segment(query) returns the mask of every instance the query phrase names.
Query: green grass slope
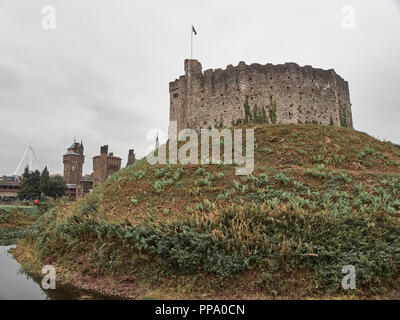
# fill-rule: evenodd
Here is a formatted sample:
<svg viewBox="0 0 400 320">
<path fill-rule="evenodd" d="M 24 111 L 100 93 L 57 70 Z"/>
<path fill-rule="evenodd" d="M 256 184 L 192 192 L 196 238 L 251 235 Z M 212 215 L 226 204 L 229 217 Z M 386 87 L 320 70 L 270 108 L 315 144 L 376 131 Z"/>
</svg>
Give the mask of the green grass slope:
<svg viewBox="0 0 400 320">
<path fill-rule="evenodd" d="M 35 207 L 27 206 L 5 206 L 1 205 L 0 208 L 0 246 L 15 244 L 19 238 L 21 238 L 26 227 L 37 219 L 39 215 L 39 208 Z"/>
<path fill-rule="evenodd" d="M 150 165 L 143 159 L 120 171 L 80 202 L 57 206 L 42 216 L 19 243 L 17 255 L 26 263 L 52 262 L 66 272 L 112 277 L 118 281 L 128 281 L 140 291 L 142 296 L 152 296 L 162 298 L 296 298 L 341 297 L 351 295 L 356 297 L 389 296 L 396 284 L 400 261 L 400 149 L 389 142 L 381 142 L 363 133 L 348 129 L 329 126 L 303 125 L 267 125 L 255 127 L 255 169 L 252 175 L 240 177 L 235 175 L 234 165 Z M 353 265 L 356 269 L 356 290 L 346 291 L 341 288 L 342 266 Z"/>
</svg>

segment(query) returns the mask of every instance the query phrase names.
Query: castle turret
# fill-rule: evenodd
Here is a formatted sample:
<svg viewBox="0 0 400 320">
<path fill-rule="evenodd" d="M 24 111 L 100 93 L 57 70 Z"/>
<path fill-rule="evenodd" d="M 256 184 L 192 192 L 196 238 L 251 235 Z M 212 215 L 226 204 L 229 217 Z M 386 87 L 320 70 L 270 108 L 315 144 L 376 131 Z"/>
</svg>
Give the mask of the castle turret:
<svg viewBox="0 0 400 320">
<path fill-rule="evenodd" d="M 82 139 L 78 149 L 80 154 L 83 155 L 83 153 L 84 149 Z"/>
<path fill-rule="evenodd" d="M 67 185 L 78 185 L 82 177 L 83 168 L 84 160 L 84 149 L 82 144 L 77 143 L 75 142 L 67 149 L 67 153 L 63 155 L 64 171 L 64 179 Z"/>
<path fill-rule="evenodd" d="M 187 77 L 194 76 L 202 74 L 202 66 L 200 62 L 194 59 L 186 59 L 184 62 L 185 76 Z"/>
<path fill-rule="evenodd" d="M 135 149 L 130 149 L 128 153 L 127 167 L 128 166 L 132 164 L 136 161 L 134 150 Z"/>
<path fill-rule="evenodd" d="M 100 155 L 93 157 L 93 188 L 101 184 L 105 181 L 112 175 L 121 168 L 121 158 L 114 156 L 113 152 L 108 153 L 108 145 L 103 145 L 100 149 Z"/>
</svg>

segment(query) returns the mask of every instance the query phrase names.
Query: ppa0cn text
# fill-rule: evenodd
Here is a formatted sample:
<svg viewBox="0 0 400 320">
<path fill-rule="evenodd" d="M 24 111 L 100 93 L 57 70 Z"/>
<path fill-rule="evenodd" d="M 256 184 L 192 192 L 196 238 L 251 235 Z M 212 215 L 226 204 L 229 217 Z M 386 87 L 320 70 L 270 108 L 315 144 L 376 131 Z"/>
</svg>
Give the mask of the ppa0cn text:
<svg viewBox="0 0 400 320">
<path fill-rule="evenodd" d="M 199 314 L 204 315 L 244 315 L 245 313 L 245 306 L 243 305 L 200 305 L 199 308 Z"/>
<path fill-rule="evenodd" d="M 236 304 L 200 304 L 196 307 L 172 306 L 168 306 L 164 304 L 155 309 L 155 315 L 168 315 L 179 316 L 183 318 L 190 317 L 190 315 L 210 315 L 208 316 L 217 315 L 245 315 L 245 306 Z"/>
</svg>

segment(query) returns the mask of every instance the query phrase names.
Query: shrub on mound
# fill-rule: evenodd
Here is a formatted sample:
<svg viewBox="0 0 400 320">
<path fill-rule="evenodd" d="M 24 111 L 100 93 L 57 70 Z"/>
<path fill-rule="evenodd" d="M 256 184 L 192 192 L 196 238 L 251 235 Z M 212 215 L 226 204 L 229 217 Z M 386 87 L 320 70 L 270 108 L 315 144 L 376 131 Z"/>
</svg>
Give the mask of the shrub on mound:
<svg viewBox="0 0 400 320">
<path fill-rule="evenodd" d="M 297 270 L 311 273 L 315 286 L 324 285 L 331 291 L 341 290 L 342 266 L 351 265 L 355 266 L 358 287 L 370 288 L 380 281 L 394 276 L 400 263 L 400 231 L 398 219 L 383 214 L 358 214 L 353 212 L 345 216 L 332 215 L 324 211 L 311 214 L 274 209 L 270 206 L 243 205 L 239 207 L 219 208 L 217 212 L 193 217 L 182 218 L 176 221 L 159 223 L 149 220 L 137 225 L 107 223 L 96 217 L 96 210 L 70 216 L 65 219 L 57 219 L 55 211 L 49 211 L 26 233 L 26 237 L 35 244 L 35 251 L 39 253 L 39 258 L 73 259 L 72 255 L 86 255 L 94 268 L 116 274 L 127 274 L 141 272 L 151 273 L 155 280 L 169 274 L 194 275 L 200 273 L 214 274 L 221 282 L 247 270 L 257 270 L 264 281 L 272 285 L 276 276 Z"/>
</svg>

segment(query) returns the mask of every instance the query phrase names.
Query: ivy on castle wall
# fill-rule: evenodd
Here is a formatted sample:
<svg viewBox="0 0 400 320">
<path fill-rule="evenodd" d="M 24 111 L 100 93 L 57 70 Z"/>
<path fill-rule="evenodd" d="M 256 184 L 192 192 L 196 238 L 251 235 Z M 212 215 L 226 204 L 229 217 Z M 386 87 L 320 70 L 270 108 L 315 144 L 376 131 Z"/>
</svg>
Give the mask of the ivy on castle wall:
<svg viewBox="0 0 400 320">
<path fill-rule="evenodd" d="M 235 124 L 248 124 L 250 123 L 267 124 L 271 123 L 274 124 L 277 122 L 276 108 L 277 109 L 275 100 L 270 99 L 270 108 L 268 108 L 268 114 L 264 107 L 259 108 L 256 103 L 251 109 L 249 102 L 249 97 L 247 94 L 243 105 L 245 115 L 244 119 L 238 119 Z"/>
<path fill-rule="evenodd" d="M 271 108 L 269 110 L 269 114 L 270 120 L 272 124 L 276 124 L 277 120 L 276 109 L 277 111 L 277 106 L 276 101 L 271 98 L 273 97 L 270 97 L 270 102 Z"/>
<path fill-rule="evenodd" d="M 341 126 L 346 128 L 349 127 L 347 119 L 347 115 L 344 107 L 340 103 L 339 110 L 339 114 L 340 124 Z"/>
</svg>

